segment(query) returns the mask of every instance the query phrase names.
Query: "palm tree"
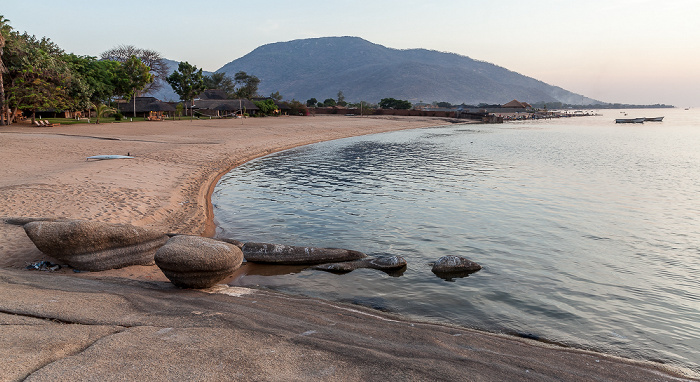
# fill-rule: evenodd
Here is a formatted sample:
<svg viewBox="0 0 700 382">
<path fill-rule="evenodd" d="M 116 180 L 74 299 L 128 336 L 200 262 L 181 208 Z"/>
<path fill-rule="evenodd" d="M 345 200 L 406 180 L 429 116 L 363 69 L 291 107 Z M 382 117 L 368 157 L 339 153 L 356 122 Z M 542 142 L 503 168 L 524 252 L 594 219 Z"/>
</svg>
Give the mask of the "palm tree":
<svg viewBox="0 0 700 382">
<path fill-rule="evenodd" d="M 96 124 L 99 124 L 100 117 L 104 117 L 107 113 L 112 113 L 116 110 L 115 109 L 101 103 L 93 103 L 93 106 L 96 112 Z"/>
</svg>

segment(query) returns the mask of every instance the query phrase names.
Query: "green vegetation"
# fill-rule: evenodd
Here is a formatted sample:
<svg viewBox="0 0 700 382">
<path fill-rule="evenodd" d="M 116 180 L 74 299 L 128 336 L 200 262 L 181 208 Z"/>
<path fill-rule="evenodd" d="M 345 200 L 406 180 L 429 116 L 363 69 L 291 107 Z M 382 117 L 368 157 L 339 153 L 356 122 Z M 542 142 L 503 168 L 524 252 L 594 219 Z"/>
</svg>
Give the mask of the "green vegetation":
<svg viewBox="0 0 700 382">
<path fill-rule="evenodd" d="M 45 110 L 66 111 L 81 111 L 95 108 L 99 115 L 98 120 L 107 113 L 104 104 L 108 104 L 114 97 L 121 96 L 131 99 L 153 82 L 154 76 L 144 60 L 148 60 L 153 67 L 157 67 L 159 56 L 150 51 L 139 50 L 142 58 L 132 55 L 120 61 L 68 54 L 46 37 L 39 39 L 34 36 L 13 30 L 8 20 L 0 15 L 0 125 L 9 124 L 24 111 L 31 111 L 32 123 L 36 118 L 36 112 Z"/>
<path fill-rule="evenodd" d="M 207 89 L 217 89 L 221 90 L 225 92 L 228 99 L 232 99 L 236 97 L 235 87 L 235 83 L 233 79 L 229 76 L 224 73 L 214 73 L 209 76 L 204 76 L 204 84 Z"/>
<path fill-rule="evenodd" d="M 266 99 L 268 100 L 258 101 L 254 101 L 254 103 L 259 109 L 261 114 L 265 116 L 273 115 L 279 113 L 279 109 L 278 107 L 272 99 Z"/>
<path fill-rule="evenodd" d="M 403 100 L 397 100 L 393 98 L 385 98 L 380 100 L 379 107 L 386 109 L 411 109 L 412 105 L 409 101 Z"/>
<path fill-rule="evenodd" d="M 172 73 L 166 80 L 171 86 L 175 92 L 179 95 L 181 100 L 185 102 L 185 105 L 201 92 L 206 89 L 205 82 L 202 69 L 197 70 L 196 66 L 191 65 L 187 62 L 180 62 L 177 70 Z"/>
<path fill-rule="evenodd" d="M 257 95 L 258 86 L 260 82 L 259 78 L 253 75 L 249 75 L 243 71 L 238 71 L 234 77 L 235 83 L 239 85 L 239 87 L 236 91 L 236 97 L 244 99 L 251 99 Z"/>
</svg>

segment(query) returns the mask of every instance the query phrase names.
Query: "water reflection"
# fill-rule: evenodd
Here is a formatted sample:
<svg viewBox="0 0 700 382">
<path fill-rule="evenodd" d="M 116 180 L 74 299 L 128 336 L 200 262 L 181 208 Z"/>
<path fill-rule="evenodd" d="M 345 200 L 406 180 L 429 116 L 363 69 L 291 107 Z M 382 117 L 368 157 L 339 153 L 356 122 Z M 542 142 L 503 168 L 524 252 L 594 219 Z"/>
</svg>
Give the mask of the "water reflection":
<svg viewBox="0 0 700 382">
<path fill-rule="evenodd" d="M 700 365 L 700 285 L 695 281 L 700 275 L 700 224 L 696 196 L 700 191 L 700 129 L 672 125 L 638 128 L 622 127 L 592 118 L 579 127 L 574 120 L 512 125 L 414 130 L 324 143 L 278 154 L 244 165 L 222 179 L 213 196 L 220 235 L 244 241 L 277 242 L 306 246 L 352 248 L 372 255 L 387 254 L 404 256 L 410 265 L 398 278 L 375 270 L 361 269 L 343 275 L 297 268 L 246 265 L 230 282 L 243 286 L 260 285 L 282 291 L 366 305 L 428 319 L 511 333 L 524 333 L 548 340 L 614 352 L 628 356 Z M 461 277 L 437 278 L 428 263 L 446 255 L 461 255 L 485 266 L 481 271 Z"/>
</svg>

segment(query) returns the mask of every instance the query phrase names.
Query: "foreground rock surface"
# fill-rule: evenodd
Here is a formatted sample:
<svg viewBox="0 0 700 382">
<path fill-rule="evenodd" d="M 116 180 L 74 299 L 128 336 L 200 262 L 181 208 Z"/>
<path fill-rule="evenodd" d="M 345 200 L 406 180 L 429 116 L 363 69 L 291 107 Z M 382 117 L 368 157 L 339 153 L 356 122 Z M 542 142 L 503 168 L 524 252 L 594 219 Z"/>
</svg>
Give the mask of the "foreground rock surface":
<svg viewBox="0 0 700 382">
<path fill-rule="evenodd" d="M 376 269 L 387 272 L 392 272 L 399 271 L 407 267 L 407 262 L 402 256 L 388 256 L 369 259 L 363 259 L 354 261 L 322 264 L 313 267 L 313 269 L 341 273 L 346 273 L 357 269 L 364 268 Z"/>
<path fill-rule="evenodd" d="M 155 260 L 156 264 L 170 281 L 177 286 L 184 288 L 193 288 L 198 289 L 211 287 L 228 276 L 241 266 L 243 258 L 243 252 L 235 245 L 217 240 L 202 237 L 181 235 L 173 237 L 155 253 Z"/>
<path fill-rule="evenodd" d="M 254 243 L 250 242 L 244 244 L 243 251 L 246 261 L 261 263 L 267 263 L 283 265 L 311 265 L 336 262 L 350 261 L 360 259 L 366 257 L 366 254 L 356 251 L 337 248 L 324 248 L 291 246 L 278 244 L 260 243 Z"/>
<path fill-rule="evenodd" d="M 153 265 L 155 251 L 167 241 L 168 237 L 160 232 L 126 224 L 112 224 L 100 222 L 73 220 L 46 220 L 44 221 L 32 221 L 23 225 L 25 232 L 40 251 L 66 263 L 76 269 L 88 271 L 100 271 L 134 265 Z"/>
<path fill-rule="evenodd" d="M 0 346 L 0 380 L 19 381 L 202 381 L 464 381 L 679 381 L 661 364 L 630 361 L 597 353 L 543 345 L 522 339 L 480 332 L 459 327 L 417 322 L 367 308 L 260 290 L 237 297 L 174 288 L 171 283 L 120 279 L 98 280 L 44 273 L 0 269 L 0 343 L 8 346 Z"/>
</svg>

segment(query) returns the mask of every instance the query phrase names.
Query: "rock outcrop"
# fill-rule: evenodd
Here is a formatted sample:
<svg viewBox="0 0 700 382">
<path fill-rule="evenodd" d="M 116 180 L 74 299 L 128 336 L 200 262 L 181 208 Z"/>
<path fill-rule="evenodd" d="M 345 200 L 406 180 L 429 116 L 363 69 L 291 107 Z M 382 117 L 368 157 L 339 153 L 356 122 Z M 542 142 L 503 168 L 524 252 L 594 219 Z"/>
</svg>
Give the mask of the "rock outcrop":
<svg viewBox="0 0 700 382">
<path fill-rule="evenodd" d="M 243 253 L 237 246 L 217 240 L 202 237 L 181 235 L 173 237 L 155 253 L 155 260 L 156 264 L 170 281 L 177 286 L 184 288 L 192 288 L 199 289 L 211 287 L 227 277 L 240 267 L 243 259 Z"/>
<path fill-rule="evenodd" d="M 74 268 L 87 271 L 99 271 L 124 267 L 132 265 L 152 265 L 154 261 L 154 252 L 169 240 L 166 235 L 157 231 L 125 224 L 114 224 L 75 220 L 44 220 L 29 222 L 23 225 L 24 230 L 40 251 L 64 262 Z"/>
<path fill-rule="evenodd" d="M 438 259 L 432 266 L 432 272 L 443 278 L 448 278 L 463 277 L 482 269 L 481 265 L 474 262 L 463 257 L 451 255 L 449 256 L 444 256 Z"/>
<path fill-rule="evenodd" d="M 291 246 L 278 244 L 258 243 L 245 243 L 243 247 L 243 251 L 245 259 L 250 262 L 275 264 L 284 265 L 311 265 L 336 262 L 350 261 L 360 259 L 366 257 L 365 253 L 351 250 L 335 248 L 323 248 Z"/>
<path fill-rule="evenodd" d="M 313 269 L 339 273 L 346 273 L 357 269 L 364 268 L 376 269 L 386 272 L 395 272 L 407 268 L 407 261 L 402 256 L 388 256 L 369 259 L 364 259 L 348 262 L 328 263 L 314 266 Z"/>
</svg>

